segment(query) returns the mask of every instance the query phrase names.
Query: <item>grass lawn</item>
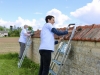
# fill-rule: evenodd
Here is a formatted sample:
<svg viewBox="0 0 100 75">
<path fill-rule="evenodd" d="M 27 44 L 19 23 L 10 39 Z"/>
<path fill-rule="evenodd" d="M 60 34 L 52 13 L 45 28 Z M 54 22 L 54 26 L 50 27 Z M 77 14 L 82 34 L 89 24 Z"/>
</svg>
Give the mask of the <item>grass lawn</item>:
<svg viewBox="0 0 100 75">
<path fill-rule="evenodd" d="M 17 53 L 11 54 L 13 53 L 9 53 L 7 54 L 0 54 L 0 75 L 38 75 L 39 65 L 34 63 L 35 62 L 30 61 L 29 59 L 25 58 L 21 67 L 22 68 L 18 68 L 17 64 L 18 62 L 18 54 Z"/>
</svg>

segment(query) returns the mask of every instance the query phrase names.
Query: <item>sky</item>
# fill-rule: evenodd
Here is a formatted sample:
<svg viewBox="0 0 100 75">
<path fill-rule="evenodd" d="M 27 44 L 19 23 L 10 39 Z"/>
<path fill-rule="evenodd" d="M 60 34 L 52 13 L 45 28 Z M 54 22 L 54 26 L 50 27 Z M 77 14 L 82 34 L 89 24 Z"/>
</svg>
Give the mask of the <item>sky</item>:
<svg viewBox="0 0 100 75">
<path fill-rule="evenodd" d="M 100 24 L 100 0 L 0 0 L 0 26 L 4 26 L 8 28 L 10 27 L 10 25 L 18 27 L 22 27 L 26 24 L 33 27 L 34 30 L 41 29 L 45 23 L 45 16 L 49 15 L 53 15 L 55 18 L 55 22 L 54 26 L 57 28 L 67 27 L 68 24 L 73 23 L 77 24 L 78 25 L 84 25 L 88 24 L 86 25 L 96 24 Z"/>
</svg>

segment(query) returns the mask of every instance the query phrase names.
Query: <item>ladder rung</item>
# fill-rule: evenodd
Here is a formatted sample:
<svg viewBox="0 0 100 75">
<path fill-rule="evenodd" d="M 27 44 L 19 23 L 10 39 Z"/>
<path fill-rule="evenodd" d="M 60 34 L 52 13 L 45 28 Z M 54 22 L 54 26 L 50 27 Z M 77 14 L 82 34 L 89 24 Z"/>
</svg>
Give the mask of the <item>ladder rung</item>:
<svg viewBox="0 0 100 75">
<path fill-rule="evenodd" d="M 52 59 L 52 62 L 56 63 L 57 65 L 61 65 L 61 62 L 60 62 L 56 60 Z"/>
<path fill-rule="evenodd" d="M 57 51 L 61 54 L 63 54 L 65 53 L 60 50 Z"/>
<path fill-rule="evenodd" d="M 51 69 L 50 68 L 49 73 L 51 73 L 51 75 L 58 75 Z"/>
</svg>

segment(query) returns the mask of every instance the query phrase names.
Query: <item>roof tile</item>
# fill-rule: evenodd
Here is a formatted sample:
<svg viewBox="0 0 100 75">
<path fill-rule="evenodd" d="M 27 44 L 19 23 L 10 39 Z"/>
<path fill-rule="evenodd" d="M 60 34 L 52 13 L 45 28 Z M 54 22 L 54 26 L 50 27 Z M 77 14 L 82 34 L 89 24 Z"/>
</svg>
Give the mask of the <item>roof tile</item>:
<svg viewBox="0 0 100 75">
<path fill-rule="evenodd" d="M 92 25 L 78 26 L 76 29 L 76 31 L 72 40 L 76 40 L 85 41 L 96 41 L 100 42 L 100 24 L 96 25 L 97 24 L 92 24 Z M 73 29 L 73 27 L 71 27 L 71 29 L 70 27 L 68 31 L 70 32 L 66 35 L 65 35 L 64 39 L 67 40 L 68 40 L 71 35 L 71 33 Z M 34 36 L 35 38 L 39 38 L 40 36 L 40 30 L 36 30 L 38 31 L 35 31 L 35 35 Z M 65 28 L 58 28 L 58 29 L 63 31 L 67 29 Z M 63 36 L 59 36 L 55 35 L 56 40 L 57 39 Z"/>
</svg>

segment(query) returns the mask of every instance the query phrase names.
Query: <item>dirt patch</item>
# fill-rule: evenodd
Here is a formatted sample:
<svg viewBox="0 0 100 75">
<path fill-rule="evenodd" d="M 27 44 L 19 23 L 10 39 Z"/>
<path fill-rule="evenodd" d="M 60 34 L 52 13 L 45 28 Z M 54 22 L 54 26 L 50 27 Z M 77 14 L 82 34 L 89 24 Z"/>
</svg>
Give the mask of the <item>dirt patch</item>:
<svg viewBox="0 0 100 75">
<path fill-rule="evenodd" d="M 17 52 L 18 54 L 19 50 L 19 45 L 18 41 L 19 37 L 3 37 L 5 38 L 0 38 L 0 53 L 6 53 L 10 52 L 13 53 Z"/>
</svg>

